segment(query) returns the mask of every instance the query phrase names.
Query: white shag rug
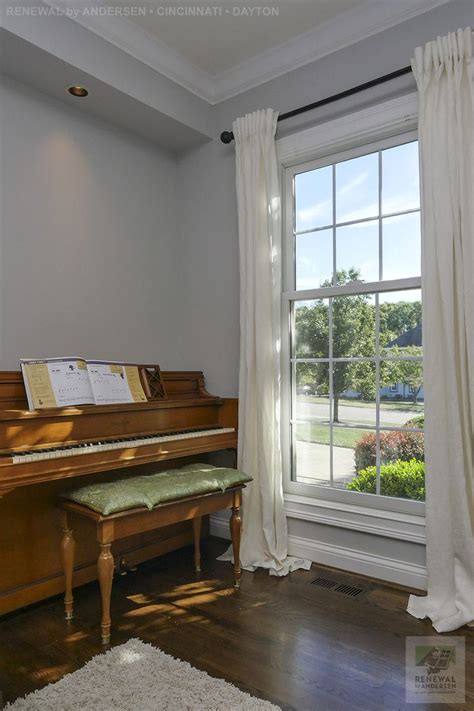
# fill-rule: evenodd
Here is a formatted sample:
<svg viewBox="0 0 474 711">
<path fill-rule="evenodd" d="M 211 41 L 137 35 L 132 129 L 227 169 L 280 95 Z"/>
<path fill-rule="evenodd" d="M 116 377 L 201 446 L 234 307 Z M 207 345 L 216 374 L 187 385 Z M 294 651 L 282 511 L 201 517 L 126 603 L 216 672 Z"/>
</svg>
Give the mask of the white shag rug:
<svg viewBox="0 0 474 711">
<path fill-rule="evenodd" d="M 277 706 L 251 696 L 224 680 L 214 678 L 183 661 L 178 660 L 156 648 L 137 639 L 132 639 L 126 643 L 94 657 L 83 667 L 73 673 L 65 675 L 61 680 L 3 707 L 5 711 L 229 711 L 280 711 Z"/>
</svg>

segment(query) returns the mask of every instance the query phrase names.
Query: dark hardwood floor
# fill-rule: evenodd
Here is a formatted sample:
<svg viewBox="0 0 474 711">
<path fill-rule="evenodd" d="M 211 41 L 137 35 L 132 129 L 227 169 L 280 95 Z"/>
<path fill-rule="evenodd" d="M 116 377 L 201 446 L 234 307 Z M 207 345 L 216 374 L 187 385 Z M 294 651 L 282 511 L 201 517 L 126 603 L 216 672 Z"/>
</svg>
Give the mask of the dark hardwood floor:
<svg viewBox="0 0 474 711">
<path fill-rule="evenodd" d="M 281 580 L 261 571 L 254 574 L 244 572 L 240 592 L 231 588 L 231 565 L 214 560 L 227 545 L 217 538 L 203 543 L 203 573 L 198 577 L 192 572 L 192 552 L 188 548 L 142 565 L 137 572 L 115 579 L 112 597 L 113 645 L 121 644 L 133 637 L 137 637 L 217 677 L 225 678 L 253 695 L 270 700 L 284 709 L 316 711 L 387 711 L 418 708 L 433 711 L 447 706 L 405 704 L 405 636 L 434 634 L 430 622 L 415 620 L 405 612 L 407 593 L 376 581 L 318 566 L 309 571 L 298 571 Z M 101 652 L 99 622 L 99 592 L 96 583 L 75 590 L 75 619 L 69 624 L 64 619 L 61 599 L 57 598 L 0 619 L 0 686 L 4 701 L 9 701 L 56 680 L 80 667 L 94 655 Z M 474 709 L 474 629 L 457 632 L 466 639 L 467 702 L 463 705 L 449 705 L 453 709 Z M 365 594 L 356 599 L 309 584 L 318 574 L 367 589 Z"/>
</svg>

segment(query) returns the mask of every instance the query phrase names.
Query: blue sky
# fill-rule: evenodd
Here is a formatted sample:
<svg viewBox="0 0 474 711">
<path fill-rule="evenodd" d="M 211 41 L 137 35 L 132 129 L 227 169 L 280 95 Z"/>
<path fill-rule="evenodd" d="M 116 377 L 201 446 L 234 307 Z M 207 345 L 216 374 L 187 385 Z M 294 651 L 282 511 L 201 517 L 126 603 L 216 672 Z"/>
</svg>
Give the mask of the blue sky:
<svg viewBox="0 0 474 711">
<path fill-rule="evenodd" d="M 358 220 L 365 220 L 355 225 L 336 227 L 336 269 L 347 269 L 351 267 L 359 268 L 363 281 L 376 281 L 379 277 L 379 221 L 378 152 L 336 164 L 336 224 Z M 382 151 L 382 203 L 383 279 L 394 279 L 420 275 L 420 223 L 419 212 L 395 217 L 383 217 L 393 213 L 419 208 L 418 143 L 412 142 Z M 332 166 L 296 175 L 295 180 L 296 208 L 296 232 L 328 227 L 333 223 Z M 296 236 L 296 272 L 298 289 L 318 288 L 324 280 L 331 278 L 333 261 L 333 236 L 331 228 Z"/>
</svg>

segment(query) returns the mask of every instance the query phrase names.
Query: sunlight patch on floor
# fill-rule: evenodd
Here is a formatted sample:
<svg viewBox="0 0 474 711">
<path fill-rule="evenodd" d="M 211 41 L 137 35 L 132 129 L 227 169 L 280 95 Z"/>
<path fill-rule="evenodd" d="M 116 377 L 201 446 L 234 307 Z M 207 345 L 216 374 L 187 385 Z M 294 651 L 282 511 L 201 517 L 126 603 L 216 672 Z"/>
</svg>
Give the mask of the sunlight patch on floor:
<svg viewBox="0 0 474 711">
<path fill-rule="evenodd" d="M 198 605 L 213 603 L 222 598 L 231 596 L 235 594 L 235 589 L 232 587 L 226 589 L 215 591 L 210 593 L 196 594 L 192 597 L 176 598 L 173 604 L 184 607 L 191 607 Z"/>
<path fill-rule="evenodd" d="M 147 595 L 139 593 L 138 594 L 134 594 L 126 596 L 126 599 L 138 605 L 147 604 L 149 604 L 153 602 L 153 598 L 148 595 Z"/>
<path fill-rule="evenodd" d="M 178 595 L 187 595 L 185 594 L 193 595 L 197 592 L 204 592 L 214 590 L 218 585 L 222 584 L 222 581 L 212 580 L 201 580 L 190 583 L 176 586 L 169 591 L 161 594 L 160 596 L 165 598 Z"/>
<path fill-rule="evenodd" d="M 77 642 L 85 639 L 89 637 L 89 634 L 83 631 L 77 631 L 66 636 L 65 641 L 68 642 Z"/>
<path fill-rule="evenodd" d="M 44 666 L 40 669 L 33 672 L 30 670 L 26 670 L 29 676 L 37 681 L 42 680 L 47 680 L 48 682 L 55 681 L 63 677 L 66 673 L 70 672 L 73 668 L 72 664 L 57 664 L 59 665 Z"/>
<path fill-rule="evenodd" d="M 175 608 L 171 604 L 167 603 L 153 603 L 129 611 L 124 614 L 125 617 L 143 617 L 151 614 L 170 615 L 175 612 Z"/>
</svg>

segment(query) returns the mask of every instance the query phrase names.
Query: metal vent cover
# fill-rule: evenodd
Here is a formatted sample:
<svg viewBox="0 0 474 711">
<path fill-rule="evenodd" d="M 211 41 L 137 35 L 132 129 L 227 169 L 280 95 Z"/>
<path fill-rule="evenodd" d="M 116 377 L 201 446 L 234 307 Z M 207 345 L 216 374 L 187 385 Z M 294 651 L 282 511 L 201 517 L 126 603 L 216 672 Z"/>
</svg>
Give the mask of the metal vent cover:
<svg viewBox="0 0 474 711">
<path fill-rule="evenodd" d="M 355 586 L 344 584 L 339 584 L 334 589 L 335 591 L 354 598 L 358 597 L 366 591 L 361 588 Z"/>
<path fill-rule="evenodd" d="M 336 587 L 338 583 L 335 581 L 322 577 L 318 577 L 311 581 L 311 585 L 328 589 L 332 589 Z"/>
<path fill-rule="evenodd" d="M 342 594 L 352 598 L 358 598 L 368 591 L 364 589 L 356 586 L 338 582 L 321 576 L 319 576 L 310 582 L 311 585 Z"/>
</svg>

